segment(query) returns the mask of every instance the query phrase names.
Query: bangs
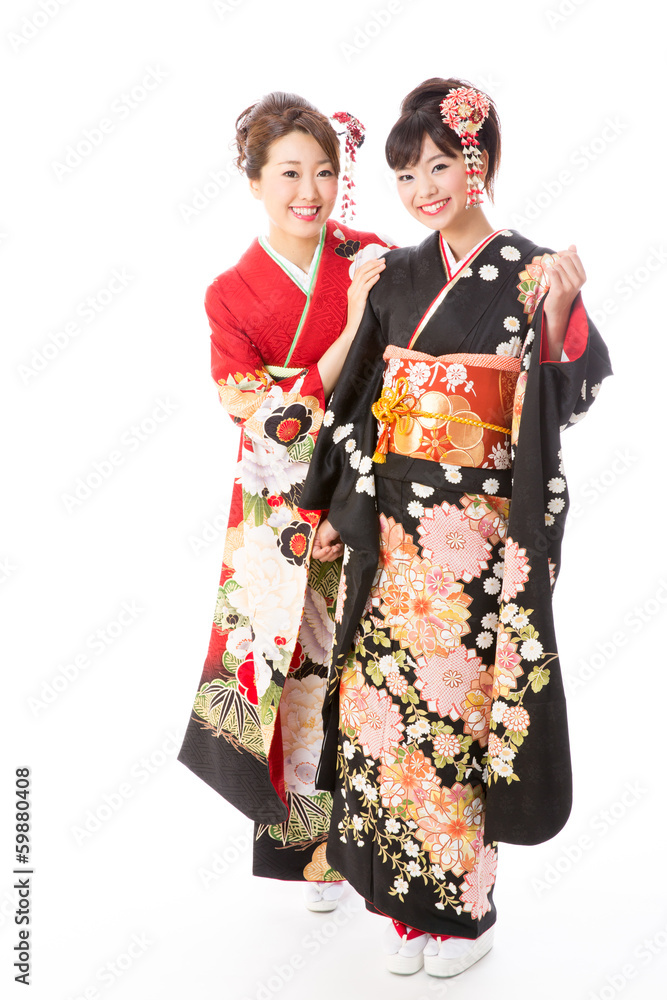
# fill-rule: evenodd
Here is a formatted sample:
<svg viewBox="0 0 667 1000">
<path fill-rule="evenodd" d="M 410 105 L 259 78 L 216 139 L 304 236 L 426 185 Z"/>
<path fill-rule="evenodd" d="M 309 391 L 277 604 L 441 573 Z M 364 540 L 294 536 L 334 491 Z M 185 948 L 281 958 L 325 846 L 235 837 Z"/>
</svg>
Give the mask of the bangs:
<svg viewBox="0 0 667 1000">
<path fill-rule="evenodd" d="M 425 108 L 402 115 L 390 132 L 385 145 L 385 155 L 389 167 L 394 170 L 412 167 L 419 161 L 424 135 L 428 134 L 437 147 L 446 155 L 455 156 L 461 153 L 462 148 L 458 137 L 442 120 L 437 110 L 435 114 Z"/>
</svg>

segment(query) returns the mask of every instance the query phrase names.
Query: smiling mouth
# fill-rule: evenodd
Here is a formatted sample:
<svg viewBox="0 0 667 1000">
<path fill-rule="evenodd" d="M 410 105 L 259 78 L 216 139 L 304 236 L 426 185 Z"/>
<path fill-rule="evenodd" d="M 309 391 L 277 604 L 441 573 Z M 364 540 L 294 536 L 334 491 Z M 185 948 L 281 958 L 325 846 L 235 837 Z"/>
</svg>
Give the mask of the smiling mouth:
<svg viewBox="0 0 667 1000">
<path fill-rule="evenodd" d="M 426 205 L 419 206 L 420 211 L 428 215 L 436 215 L 451 199 L 448 197 L 439 201 Z"/>
<path fill-rule="evenodd" d="M 296 217 L 307 221 L 311 221 L 317 217 L 321 206 L 290 206 L 290 210 Z"/>
</svg>

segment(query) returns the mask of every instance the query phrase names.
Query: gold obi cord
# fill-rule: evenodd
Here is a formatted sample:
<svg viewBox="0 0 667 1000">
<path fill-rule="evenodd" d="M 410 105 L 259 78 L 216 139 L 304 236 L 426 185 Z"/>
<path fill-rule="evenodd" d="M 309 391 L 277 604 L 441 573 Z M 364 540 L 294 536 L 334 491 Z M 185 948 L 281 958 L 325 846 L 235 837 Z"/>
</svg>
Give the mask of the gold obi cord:
<svg viewBox="0 0 667 1000">
<path fill-rule="evenodd" d="M 451 421 L 483 428 L 507 435 L 511 433 L 510 428 L 453 413 L 424 411 L 418 407 L 418 400 L 410 393 L 407 380 L 400 376 L 393 387 L 385 387 L 379 398 L 371 407 L 373 415 L 383 424 L 373 461 L 379 463 L 386 463 L 386 453 L 390 450 L 389 443 L 390 428 L 394 425 L 400 430 L 413 418 L 418 416 L 429 419 L 441 419 L 447 422 Z M 451 443 L 451 438 L 445 427 L 437 429 Z"/>
</svg>

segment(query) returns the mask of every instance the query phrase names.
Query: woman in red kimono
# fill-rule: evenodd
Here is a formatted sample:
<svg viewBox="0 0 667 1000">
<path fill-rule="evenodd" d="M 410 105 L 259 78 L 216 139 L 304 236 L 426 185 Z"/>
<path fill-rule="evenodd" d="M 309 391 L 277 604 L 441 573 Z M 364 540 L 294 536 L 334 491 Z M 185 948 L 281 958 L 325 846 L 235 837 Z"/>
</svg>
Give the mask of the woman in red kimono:
<svg viewBox="0 0 667 1000">
<path fill-rule="evenodd" d="M 556 254 L 509 229 L 493 230 L 480 206 L 482 190 L 491 190 L 500 155 L 500 126 L 490 98 L 458 80 L 431 79 L 408 95 L 385 147 L 404 206 L 431 231 L 420 245 L 388 253 L 385 276 L 369 296 L 363 320 L 333 395 L 301 498 L 302 506 L 330 511 L 320 530 L 324 542 L 345 542 L 332 669 L 325 707 L 325 736 L 316 785 L 333 792 L 332 830 L 326 856 L 375 911 L 392 917 L 384 944 L 390 971 L 451 976 L 472 965 L 490 949 L 496 915 L 493 899 L 498 841 L 528 845 L 545 841 L 562 829 L 571 808 L 571 776 L 566 711 L 551 606 L 568 500 L 559 433 L 582 418 L 611 369 L 607 349 L 584 309 L 579 291 L 586 277 L 574 246 Z"/>
<path fill-rule="evenodd" d="M 313 517 L 299 508 L 299 496 L 327 402 L 360 321 L 368 292 L 385 267 L 381 254 L 391 245 L 375 234 L 355 231 L 329 218 L 337 199 L 340 139 L 329 120 L 296 94 L 272 93 L 242 113 L 237 121 L 238 166 L 246 172 L 252 195 L 263 202 L 268 218 L 268 235 L 255 239 L 236 264 L 213 281 L 205 297 L 211 329 L 212 371 L 222 404 L 242 431 L 210 646 L 179 760 L 255 822 L 253 874 L 308 882 L 306 904 L 315 909 L 334 908 L 341 876 L 329 865 L 325 851 L 331 808 L 330 794 L 315 789 L 314 778 L 322 741 L 321 709 L 326 685 L 326 663 L 334 632 L 333 613 L 340 572 L 341 546 L 316 547 L 313 559 Z M 348 124 L 348 147 L 360 138 L 357 120 L 339 114 Z"/>
</svg>

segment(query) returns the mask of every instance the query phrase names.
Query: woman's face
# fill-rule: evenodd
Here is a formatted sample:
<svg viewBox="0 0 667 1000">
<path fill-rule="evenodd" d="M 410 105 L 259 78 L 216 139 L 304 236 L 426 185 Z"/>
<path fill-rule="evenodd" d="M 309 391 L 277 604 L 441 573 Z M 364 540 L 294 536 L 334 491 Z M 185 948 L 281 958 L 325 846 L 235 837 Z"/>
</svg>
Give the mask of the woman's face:
<svg viewBox="0 0 667 1000">
<path fill-rule="evenodd" d="M 429 135 L 425 133 L 418 163 L 408 168 L 395 170 L 399 196 L 409 213 L 430 229 L 443 231 L 458 228 L 462 221 L 472 221 L 471 209 L 466 216 L 467 178 L 464 158 L 460 151 L 453 155 L 444 153 L 439 149 Z M 482 154 L 485 176 L 488 156 L 484 150 Z"/>
<path fill-rule="evenodd" d="M 262 201 L 273 226 L 291 237 L 312 238 L 318 234 L 334 208 L 338 191 L 338 180 L 331 162 L 317 141 L 308 133 L 294 131 L 272 143 L 267 162 L 263 167 L 259 179 L 250 181 L 250 187 L 254 196 Z"/>
</svg>

